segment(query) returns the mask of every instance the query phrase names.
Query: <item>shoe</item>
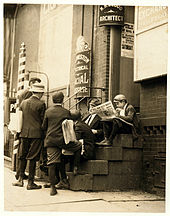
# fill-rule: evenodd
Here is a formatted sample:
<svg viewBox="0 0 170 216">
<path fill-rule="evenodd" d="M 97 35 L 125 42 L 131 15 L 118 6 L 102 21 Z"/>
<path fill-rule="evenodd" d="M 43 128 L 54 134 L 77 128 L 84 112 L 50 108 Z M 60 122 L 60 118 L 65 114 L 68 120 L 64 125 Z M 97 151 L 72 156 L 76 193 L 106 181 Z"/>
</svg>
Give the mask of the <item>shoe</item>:
<svg viewBox="0 0 170 216">
<path fill-rule="evenodd" d="M 43 187 L 41 185 L 37 185 L 34 183 L 29 184 L 28 182 L 27 189 L 28 190 L 41 189 Z"/>
<path fill-rule="evenodd" d="M 16 183 L 12 183 L 13 186 L 23 187 L 24 185 L 23 179 L 19 179 Z"/>
<path fill-rule="evenodd" d="M 76 165 L 73 169 L 73 173 L 75 177 L 78 173 L 78 167 Z"/>
<path fill-rule="evenodd" d="M 51 186 L 51 184 L 49 183 L 45 184 L 42 186 L 45 188 L 50 188 Z"/>
<path fill-rule="evenodd" d="M 53 185 L 51 185 L 50 188 L 50 195 L 53 196 L 57 194 L 57 191 L 55 186 Z"/>
<path fill-rule="evenodd" d="M 16 174 L 15 177 L 17 181 L 19 178 L 19 174 Z"/>
<path fill-rule="evenodd" d="M 64 179 L 60 181 L 56 186 L 57 189 L 69 189 L 70 186 L 68 180 L 66 179 Z"/>
<path fill-rule="evenodd" d="M 97 144 L 102 145 L 112 145 L 112 143 L 108 140 L 110 139 L 106 138 L 104 140 Z"/>
</svg>

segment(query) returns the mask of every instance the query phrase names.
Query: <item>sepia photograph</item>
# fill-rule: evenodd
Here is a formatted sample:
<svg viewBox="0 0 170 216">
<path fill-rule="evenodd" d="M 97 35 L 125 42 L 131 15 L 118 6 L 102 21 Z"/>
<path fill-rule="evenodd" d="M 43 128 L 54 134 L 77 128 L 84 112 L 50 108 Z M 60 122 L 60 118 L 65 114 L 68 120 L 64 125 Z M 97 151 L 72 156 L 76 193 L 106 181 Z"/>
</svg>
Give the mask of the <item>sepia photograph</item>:
<svg viewBox="0 0 170 216">
<path fill-rule="evenodd" d="M 167 171 L 169 166 L 168 151 L 168 115 L 169 111 L 168 72 L 168 1 L 152 1 L 146 4 L 129 1 L 85 1 L 5 1 L 1 2 L 2 55 L 1 59 L 2 89 L 2 144 L 2 182 L 1 186 L 3 197 L 1 209 L 3 215 L 54 215 L 109 214 L 156 213 L 160 215 L 168 213 L 169 188 Z"/>
</svg>

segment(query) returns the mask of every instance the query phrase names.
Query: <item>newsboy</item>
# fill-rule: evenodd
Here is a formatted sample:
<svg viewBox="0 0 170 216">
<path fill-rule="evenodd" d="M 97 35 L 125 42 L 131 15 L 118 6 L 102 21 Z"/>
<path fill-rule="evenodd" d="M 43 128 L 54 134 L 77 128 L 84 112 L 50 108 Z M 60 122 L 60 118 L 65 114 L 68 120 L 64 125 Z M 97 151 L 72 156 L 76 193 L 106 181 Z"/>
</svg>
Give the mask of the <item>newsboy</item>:
<svg viewBox="0 0 170 216">
<path fill-rule="evenodd" d="M 47 148 L 47 162 L 49 174 L 50 188 L 50 195 L 52 196 L 58 193 L 55 186 L 56 182 L 56 174 L 60 169 L 60 175 L 65 170 L 61 170 L 61 155 L 62 149 L 65 149 L 74 152 L 75 155 L 76 153 L 79 161 L 81 150 L 81 144 L 77 143 L 70 143 L 66 145 L 64 139 L 62 128 L 62 122 L 66 119 L 71 119 L 71 115 L 69 110 L 65 109 L 62 105 L 63 104 L 64 94 L 61 92 L 56 92 L 52 97 L 54 105 L 48 108 L 45 113 L 43 124 L 43 128 L 45 132 L 46 136 L 44 142 L 44 147 Z M 61 179 L 61 181 L 66 181 L 66 179 Z"/>
<path fill-rule="evenodd" d="M 123 94 L 119 94 L 114 97 L 114 102 L 116 109 L 116 115 L 115 117 L 103 122 L 103 127 L 104 135 L 105 139 L 101 142 L 101 144 L 105 144 L 112 145 L 114 137 L 118 134 L 124 133 L 127 134 L 132 134 L 134 139 L 136 139 L 138 135 L 139 131 L 139 124 L 134 107 L 130 104 L 128 103 L 126 98 Z"/>
<path fill-rule="evenodd" d="M 41 187 L 41 186 L 34 183 L 35 170 L 36 166 L 36 161 L 38 161 L 40 157 L 40 153 L 42 148 L 43 140 L 42 141 L 43 135 L 42 124 L 46 107 L 44 102 L 40 100 L 42 98 L 45 89 L 43 85 L 39 83 L 35 83 L 30 90 L 32 92 L 32 96 L 29 98 L 25 100 L 23 100 L 20 106 L 20 110 L 22 111 L 22 126 L 20 135 L 21 139 L 21 142 L 18 155 L 20 162 L 20 171 L 19 178 L 18 182 L 13 184 L 14 186 L 18 186 L 22 187 L 24 183 L 23 182 L 24 173 L 25 169 L 25 161 L 29 159 L 29 172 L 27 190 L 38 189 L 42 188 Z"/>
</svg>

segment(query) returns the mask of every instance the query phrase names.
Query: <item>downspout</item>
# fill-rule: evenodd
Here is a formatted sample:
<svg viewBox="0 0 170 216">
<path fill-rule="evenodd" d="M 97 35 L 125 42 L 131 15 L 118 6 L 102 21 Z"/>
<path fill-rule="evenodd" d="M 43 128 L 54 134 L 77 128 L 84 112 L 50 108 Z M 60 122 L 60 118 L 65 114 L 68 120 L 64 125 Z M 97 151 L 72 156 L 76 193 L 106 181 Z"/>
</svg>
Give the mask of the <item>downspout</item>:
<svg viewBox="0 0 170 216">
<path fill-rule="evenodd" d="M 15 37 L 15 30 L 16 22 L 16 18 L 18 11 L 19 6 L 18 4 L 15 10 L 14 17 L 13 28 L 12 43 L 11 58 L 11 66 L 10 81 L 10 88 L 9 95 L 10 97 L 14 96 L 12 94 L 13 89 L 12 91 L 13 84 L 12 86 L 13 81 L 12 83 L 13 73 L 14 58 L 14 51 Z"/>
</svg>

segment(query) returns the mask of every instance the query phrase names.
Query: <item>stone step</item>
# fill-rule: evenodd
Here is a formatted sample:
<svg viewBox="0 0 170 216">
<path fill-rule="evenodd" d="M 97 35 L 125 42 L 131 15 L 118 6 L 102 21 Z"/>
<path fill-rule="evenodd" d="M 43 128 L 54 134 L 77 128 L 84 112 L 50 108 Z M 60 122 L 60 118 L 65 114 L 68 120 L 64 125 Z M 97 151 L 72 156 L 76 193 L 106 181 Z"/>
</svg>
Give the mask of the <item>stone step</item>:
<svg viewBox="0 0 170 216">
<path fill-rule="evenodd" d="M 133 141 L 132 134 L 117 134 L 112 143 L 112 146 L 121 147 L 131 147 L 132 149 L 133 145 Z M 98 147 L 111 146 L 106 143 L 96 143 L 96 147 Z"/>
<path fill-rule="evenodd" d="M 98 175 L 108 175 L 108 161 L 106 160 L 89 160 L 85 162 L 83 162 L 80 166 L 80 168 L 79 168 L 81 172 L 84 172 L 89 174 Z"/>
<path fill-rule="evenodd" d="M 141 175 L 132 175 L 120 174 L 122 175 L 116 174 L 112 174 L 114 175 L 102 176 L 93 176 L 93 182 L 92 191 L 114 191 L 137 190 L 141 189 L 141 184 L 142 180 Z"/>
<path fill-rule="evenodd" d="M 95 191 L 111 191 L 120 190 L 139 189 L 141 188 L 142 176 L 142 161 L 111 161 L 109 162 L 108 163 L 108 173 L 107 175 L 85 174 L 79 174 L 75 176 L 70 172 L 67 173 L 69 179 L 70 185 L 70 189 L 73 190 Z"/>
<path fill-rule="evenodd" d="M 77 174 L 79 175 L 74 176 L 72 172 L 67 172 L 68 179 L 70 184 L 70 189 L 76 191 L 82 190 L 83 191 L 92 191 L 93 187 L 92 188 L 93 184 L 93 175 L 91 174 L 81 174 L 83 175 Z"/>
<path fill-rule="evenodd" d="M 117 134 L 113 141 L 113 146 L 126 147 L 133 148 L 133 141 L 132 134 Z"/>
<path fill-rule="evenodd" d="M 96 147 L 95 151 L 96 155 L 96 160 L 102 160 L 117 161 L 122 160 L 122 154 L 123 156 L 122 151 L 123 153 L 122 147 L 118 147 L 106 146 L 105 147 L 99 146 L 101 147 Z"/>
<path fill-rule="evenodd" d="M 119 147 L 134 148 L 134 147 L 137 148 L 142 148 L 142 143 L 143 139 L 142 136 L 139 136 L 137 140 L 133 141 L 133 139 L 132 134 L 117 134 L 113 141 L 112 146 L 115 147 Z M 96 143 L 96 147 L 108 147 L 111 146 L 106 143 Z"/>
</svg>

